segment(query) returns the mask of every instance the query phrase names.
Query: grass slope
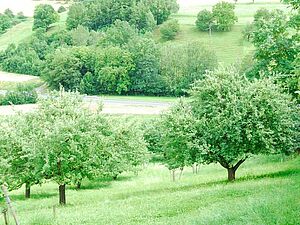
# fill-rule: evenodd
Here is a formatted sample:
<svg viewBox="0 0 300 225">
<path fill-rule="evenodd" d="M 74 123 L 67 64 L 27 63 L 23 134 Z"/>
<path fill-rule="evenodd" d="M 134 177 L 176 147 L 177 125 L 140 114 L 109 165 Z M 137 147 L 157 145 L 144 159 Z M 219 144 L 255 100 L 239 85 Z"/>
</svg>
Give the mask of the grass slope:
<svg viewBox="0 0 300 225">
<path fill-rule="evenodd" d="M 129 174 L 121 176 L 118 181 L 102 180 L 91 182 L 85 180 L 82 190 L 77 191 L 74 187 L 68 187 L 67 196 L 68 205 L 64 207 L 56 206 L 56 217 L 53 216 L 53 206 L 57 204 L 58 199 L 57 192 L 57 185 L 50 183 L 45 184 L 41 187 L 35 185 L 32 189 L 32 199 L 24 200 L 23 189 L 11 193 L 12 200 L 22 224 L 109 224 L 131 225 L 136 224 L 162 224 L 166 225 L 185 224 L 290 224 L 299 224 L 300 212 L 300 158 L 284 159 L 278 156 L 265 157 L 261 156 L 250 159 L 242 165 L 237 174 L 238 178 L 235 183 L 226 183 L 226 171 L 219 165 L 202 166 L 198 175 L 192 173 L 191 167 L 186 169 L 181 180 L 174 182 L 170 181 L 170 174 L 164 166 L 157 164 L 152 164 L 145 169 L 137 176 Z"/>
<path fill-rule="evenodd" d="M 210 37 L 207 32 L 201 32 L 196 29 L 195 22 L 196 21 L 198 12 L 204 9 L 212 10 L 212 4 L 208 3 L 204 4 L 200 1 L 191 0 L 186 2 L 187 3 L 182 2 L 181 7 L 178 13 L 171 17 L 178 20 L 181 25 L 179 35 L 172 42 L 175 44 L 196 41 L 202 41 L 207 47 L 215 52 L 221 64 L 228 65 L 240 61 L 242 58 L 251 53 L 254 48 L 251 44 L 243 39 L 242 32 L 245 26 L 253 21 L 253 17 L 256 11 L 261 8 L 266 8 L 270 10 L 275 9 L 281 9 L 287 12 L 289 9 L 279 1 L 260 1 L 256 3 L 250 3 L 244 2 L 236 4 L 235 12 L 238 18 L 238 22 L 233 27 L 232 31 L 228 32 L 213 32 L 212 36 Z M 160 41 L 160 36 L 158 30 L 154 34 L 156 40 Z"/>
</svg>

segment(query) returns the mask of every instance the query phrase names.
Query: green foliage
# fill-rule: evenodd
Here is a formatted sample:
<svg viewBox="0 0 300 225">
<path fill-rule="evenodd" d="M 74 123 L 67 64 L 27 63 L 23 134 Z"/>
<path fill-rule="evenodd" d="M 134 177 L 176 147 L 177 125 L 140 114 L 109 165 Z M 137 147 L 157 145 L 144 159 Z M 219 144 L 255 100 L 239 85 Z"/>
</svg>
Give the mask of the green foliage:
<svg viewBox="0 0 300 225">
<path fill-rule="evenodd" d="M 5 51 L 0 54 L 1 61 L 0 62 L 1 69 L 8 72 L 13 72 L 23 74 L 36 75 L 36 76 L 40 75 L 40 71 L 41 63 L 42 63 L 34 49 L 28 44 L 21 44 L 17 47 L 13 44 L 11 44 Z"/>
<path fill-rule="evenodd" d="M 129 23 L 139 30 L 142 33 L 153 30 L 156 24 L 160 24 L 167 20 L 171 13 L 178 11 L 178 6 L 175 0 L 154 0 L 156 1 L 144 0 L 139 1 L 131 0 L 103 0 L 97 1 L 93 0 L 91 1 L 85 1 L 71 5 L 68 15 L 67 22 L 67 28 L 70 29 L 76 28 L 79 24 L 85 26 L 91 30 L 95 30 L 95 31 L 106 28 L 113 24 L 118 20 L 125 21 Z"/>
<path fill-rule="evenodd" d="M 160 68 L 161 66 L 161 74 L 169 94 L 179 96 L 187 93 L 187 89 L 188 90 L 195 80 L 203 79 L 206 70 L 213 70 L 217 65 L 217 60 L 215 54 L 204 47 L 202 43 L 198 42 L 190 42 L 192 43 L 177 45 L 168 45 L 162 48 L 161 59 Z"/>
<path fill-rule="evenodd" d="M 297 78 L 294 74 L 294 62 L 298 52 L 299 42 L 297 30 L 293 29 L 293 25 L 282 10 L 267 11 L 265 8 L 257 12 L 255 19 L 252 25 L 253 29 L 251 36 L 251 40 L 256 48 L 254 54 L 255 64 L 249 74 L 246 74 L 250 77 L 253 76 L 257 77 L 268 76 L 277 76 L 277 82 L 282 84 L 288 91 L 296 97 L 295 91 L 297 90 Z"/>
<path fill-rule="evenodd" d="M 97 55 L 95 67 L 95 74 L 99 83 L 99 89 L 100 93 L 116 93 L 120 94 L 128 91 L 130 84 L 130 78 L 129 73 L 134 69 L 134 65 L 131 53 L 118 47 L 108 47 L 103 49 Z"/>
<path fill-rule="evenodd" d="M 175 105 L 171 108 L 169 112 L 163 114 L 159 131 L 161 132 L 161 140 L 164 158 L 164 162 L 171 171 L 178 168 L 183 168 L 200 162 L 200 155 L 198 150 L 197 139 L 196 121 L 193 115 L 191 106 L 182 99 Z"/>
<path fill-rule="evenodd" d="M 130 24 L 131 24 L 137 28 L 141 33 L 150 32 L 155 28 L 156 24 L 156 22 L 152 13 L 150 10 L 149 6 L 147 5 L 145 1 L 138 1 L 133 7 L 132 11 L 132 15 L 130 20 Z"/>
<path fill-rule="evenodd" d="M 0 14 L 0 34 L 4 33 L 8 29 L 11 27 L 12 27 L 12 22 L 10 17 L 5 14 Z"/>
<path fill-rule="evenodd" d="M 107 46 L 119 46 L 119 47 L 127 45 L 130 40 L 132 39 L 136 39 L 138 35 L 138 32 L 136 28 L 135 28 L 127 22 L 126 21 L 116 20 L 113 25 L 109 27 L 103 35 L 99 42 L 99 45 L 106 47 Z"/>
<path fill-rule="evenodd" d="M 215 19 L 215 27 L 217 31 L 230 31 L 235 22 L 238 20 L 234 12 L 235 6 L 234 4 L 226 2 L 220 2 L 213 6 L 212 11 L 212 13 Z"/>
<path fill-rule="evenodd" d="M 204 9 L 205 10 L 202 10 L 198 13 L 196 23 L 196 27 L 201 31 L 206 31 L 211 30 L 214 24 L 214 17 L 212 12 L 208 10 Z"/>
<path fill-rule="evenodd" d="M 168 19 L 171 14 L 177 12 L 179 9 L 179 5 L 178 5 L 176 0 L 144 0 L 145 4 L 149 6 L 151 11 L 153 15 L 157 25 L 159 25 L 161 24 Z"/>
<path fill-rule="evenodd" d="M 27 104 L 36 103 L 38 97 L 36 91 L 31 89 L 31 87 L 19 85 L 16 90 L 12 91 L 9 91 L 2 96 L 0 96 L 0 105 L 10 105 Z"/>
<path fill-rule="evenodd" d="M 50 87 L 57 89 L 62 85 L 67 90 L 79 90 L 81 81 L 84 75 L 92 69 L 93 61 L 93 54 L 89 48 L 81 47 L 72 47 L 74 48 L 64 49 L 66 48 L 57 49 L 54 53 L 47 56 L 45 63 L 45 67 L 42 74 L 44 78 L 47 82 Z"/>
<path fill-rule="evenodd" d="M 34 12 L 34 19 L 33 30 L 35 30 L 39 28 L 43 28 L 47 30 L 51 24 L 56 22 L 59 20 L 59 16 L 58 14 L 51 5 L 45 4 L 39 4 L 41 5 L 37 5 Z"/>
<path fill-rule="evenodd" d="M 206 79 L 196 82 L 191 92 L 192 98 L 191 105 L 195 116 L 197 120 L 197 140 L 201 142 L 201 157 L 207 162 L 218 162 L 224 167 L 236 171 L 239 166 L 248 157 L 253 154 L 267 154 L 284 153 L 288 154 L 295 151 L 295 139 L 299 134 L 296 130 L 299 123 L 299 112 L 296 111 L 295 106 L 288 95 L 282 93 L 279 87 L 273 84 L 272 80 L 266 79 L 251 81 L 247 80 L 244 76 L 239 76 L 232 67 L 228 69 L 221 69 L 211 73 L 208 73 Z"/>
<path fill-rule="evenodd" d="M 130 78 L 131 82 L 129 92 L 134 94 L 155 95 L 165 95 L 166 93 L 165 86 L 160 73 L 160 65 L 159 61 L 160 57 L 160 50 L 159 48 L 152 39 L 139 37 L 131 40 L 127 46 L 132 55 L 134 64 L 135 64 L 134 70 L 130 74 Z"/>
<path fill-rule="evenodd" d="M 85 17 L 85 14 L 86 10 L 83 4 L 81 3 L 74 3 L 69 7 L 68 16 L 66 22 L 66 26 L 68 30 L 70 30 L 78 27 L 78 25 L 82 25 L 84 21 Z"/>
<path fill-rule="evenodd" d="M 174 19 L 167 21 L 162 24 L 160 28 L 160 31 L 162 39 L 167 40 L 173 40 L 178 33 L 180 28 L 179 25 L 178 20 Z"/>
</svg>

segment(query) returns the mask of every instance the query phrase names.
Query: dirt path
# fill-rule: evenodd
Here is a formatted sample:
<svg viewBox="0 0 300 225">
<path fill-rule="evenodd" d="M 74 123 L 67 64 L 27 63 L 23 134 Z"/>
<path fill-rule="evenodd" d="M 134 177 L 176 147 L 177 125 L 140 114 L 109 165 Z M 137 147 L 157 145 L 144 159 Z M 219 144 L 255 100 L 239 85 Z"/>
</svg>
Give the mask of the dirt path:
<svg viewBox="0 0 300 225">
<path fill-rule="evenodd" d="M 36 79 L 38 78 L 36 76 L 24 75 L 11 73 L 0 71 L 0 82 L 23 82 Z"/>
</svg>

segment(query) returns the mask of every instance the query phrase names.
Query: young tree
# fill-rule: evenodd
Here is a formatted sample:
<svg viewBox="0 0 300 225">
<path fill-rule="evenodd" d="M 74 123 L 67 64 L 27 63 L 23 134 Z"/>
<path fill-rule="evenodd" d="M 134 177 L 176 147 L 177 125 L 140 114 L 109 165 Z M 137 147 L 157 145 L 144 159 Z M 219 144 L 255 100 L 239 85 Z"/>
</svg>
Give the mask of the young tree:
<svg viewBox="0 0 300 225">
<path fill-rule="evenodd" d="M 197 132 L 197 139 L 201 144 L 202 148 L 201 153 L 201 157 L 206 163 L 219 162 L 228 172 L 228 181 L 234 180 L 236 171 L 243 162 L 251 155 L 263 154 L 290 153 L 295 150 L 295 140 L 299 133 L 296 129 L 299 125 L 300 114 L 295 109 L 295 104 L 291 100 L 290 96 L 282 93 L 280 88 L 269 79 L 256 80 L 252 82 L 237 73 L 232 67 L 228 69 L 220 69 L 213 72 L 209 72 L 204 80 L 197 81 L 191 91 L 191 105 L 193 113 L 197 120 L 196 126 Z"/>
<path fill-rule="evenodd" d="M 161 139 L 162 147 L 163 151 L 164 161 L 168 168 L 173 171 L 173 180 L 175 180 L 174 171 L 179 168 L 182 170 L 186 166 L 190 166 L 195 163 L 199 163 L 200 159 L 199 148 L 197 144 L 197 140 L 196 119 L 193 115 L 191 106 L 182 99 L 176 104 L 176 105 L 172 107 L 170 111 L 162 115 L 160 128 L 161 135 Z"/>
<path fill-rule="evenodd" d="M 210 35 L 214 24 L 214 17 L 212 12 L 208 10 L 204 9 L 198 13 L 196 23 L 196 27 L 201 31 L 209 31 Z"/>
<path fill-rule="evenodd" d="M 59 16 L 58 14 L 51 5 L 45 4 L 39 4 L 41 5 L 37 5 L 34 12 L 34 17 L 33 30 L 40 28 L 48 29 L 51 24 L 56 22 L 59 20 Z"/>
<path fill-rule="evenodd" d="M 215 27 L 217 31 L 230 31 L 232 27 L 234 24 L 238 19 L 234 12 L 235 6 L 234 4 L 226 2 L 222 1 L 224 2 L 217 3 L 217 4 L 213 6 L 212 10 L 213 16 L 215 19 Z"/>
</svg>

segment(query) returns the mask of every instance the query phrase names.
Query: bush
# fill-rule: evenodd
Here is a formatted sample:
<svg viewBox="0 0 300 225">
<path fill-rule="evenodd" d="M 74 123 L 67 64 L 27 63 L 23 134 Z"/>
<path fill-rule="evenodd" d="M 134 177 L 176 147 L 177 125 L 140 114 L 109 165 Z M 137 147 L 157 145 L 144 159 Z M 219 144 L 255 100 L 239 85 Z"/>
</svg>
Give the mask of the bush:
<svg viewBox="0 0 300 225">
<path fill-rule="evenodd" d="M 209 11 L 205 9 L 201 11 L 200 11 L 197 16 L 196 24 L 197 28 L 201 31 L 207 31 L 211 29 L 214 23 L 214 18 L 212 12 Z"/>
<path fill-rule="evenodd" d="M 56 22 L 59 20 L 59 16 L 58 14 L 51 5 L 45 4 L 39 4 L 41 5 L 37 5 L 34 12 L 34 19 L 33 30 L 40 28 L 43 28 L 47 30 L 50 25 L 51 24 Z"/>
<path fill-rule="evenodd" d="M 173 19 L 168 21 L 163 24 L 162 25 L 160 29 L 161 37 L 165 40 L 170 40 L 174 39 L 177 34 L 179 31 L 179 25 L 178 20 Z"/>
<path fill-rule="evenodd" d="M 8 47 L 2 54 L 0 63 L 1 69 L 8 72 L 12 72 L 16 73 L 34 75 L 39 76 L 40 74 L 40 70 L 42 63 L 34 49 L 28 44 L 21 44 L 17 47 L 13 44 L 12 44 L 8 46 Z"/>
<path fill-rule="evenodd" d="M 59 13 L 65 12 L 66 10 L 66 8 L 64 6 L 60 6 L 57 11 Z"/>
<path fill-rule="evenodd" d="M 220 2 L 213 6 L 212 12 L 215 19 L 216 27 L 217 31 L 230 31 L 231 29 L 234 24 L 238 19 L 235 14 L 234 9 L 235 9 L 235 5 L 231 3 L 225 2 Z"/>
<path fill-rule="evenodd" d="M 25 104 L 29 104 L 36 103 L 38 98 L 38 96 L 35 90 L 34 90 L 30 87 L 19 85 L 21 86 L 18 86 L 16 91 L 9 91 L 4 95 L 0 96 L 0 105 L 9 105 L 13 104 L 14 105 Z"/>
</svg>

